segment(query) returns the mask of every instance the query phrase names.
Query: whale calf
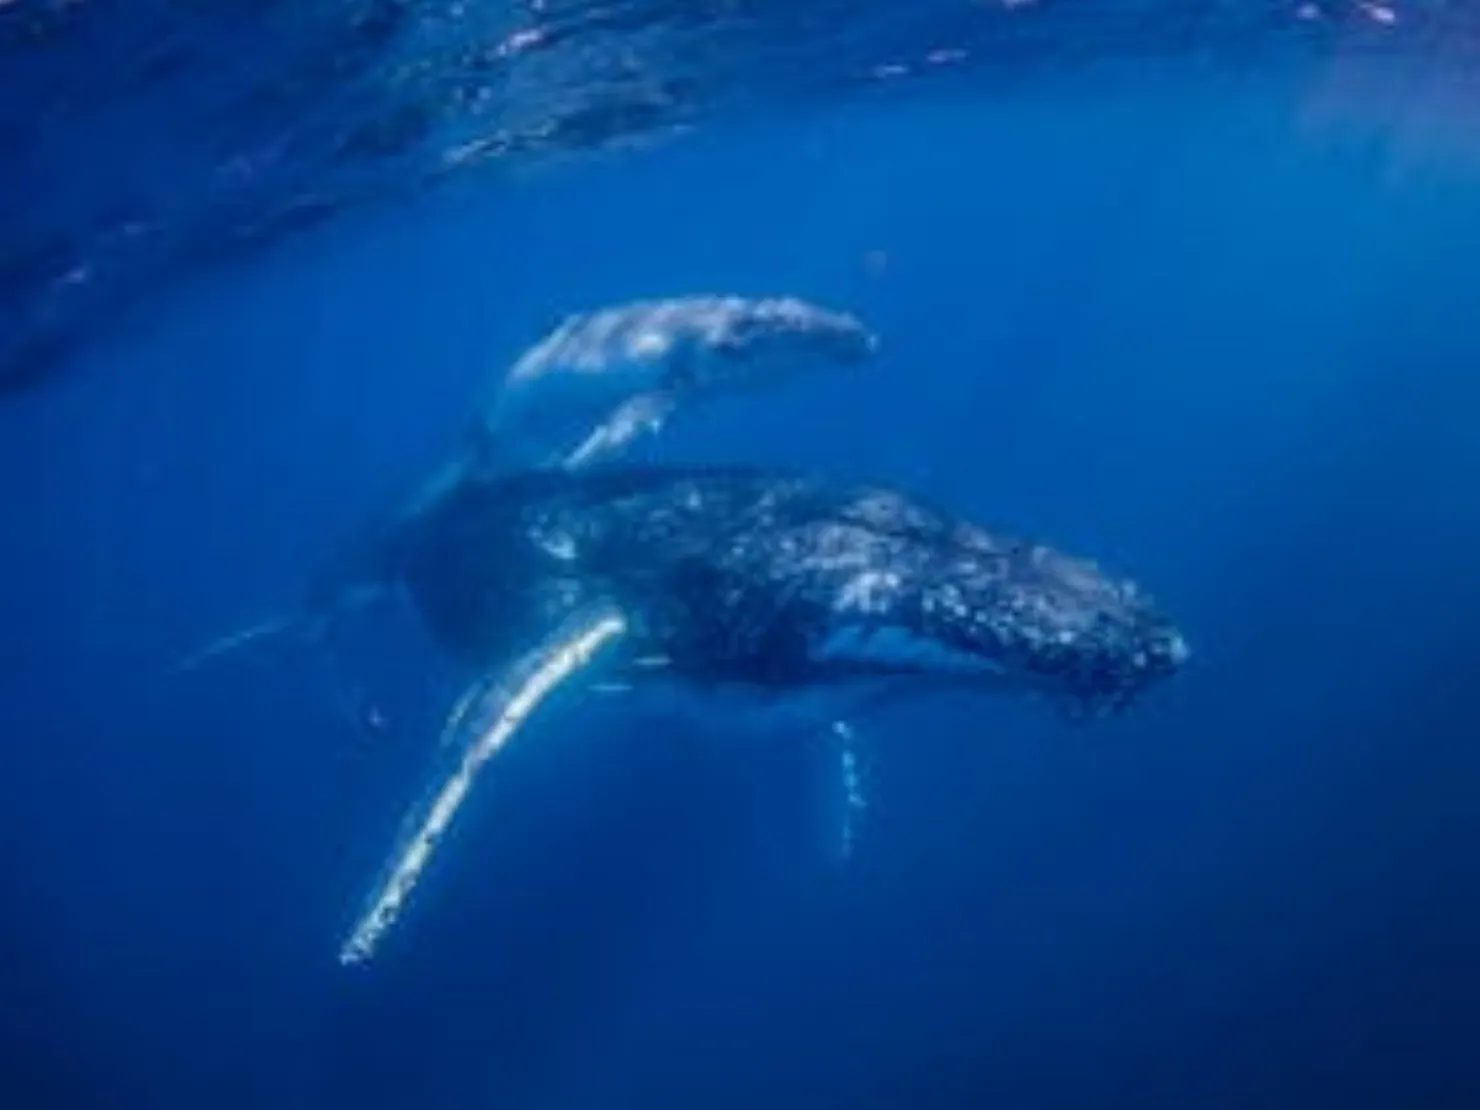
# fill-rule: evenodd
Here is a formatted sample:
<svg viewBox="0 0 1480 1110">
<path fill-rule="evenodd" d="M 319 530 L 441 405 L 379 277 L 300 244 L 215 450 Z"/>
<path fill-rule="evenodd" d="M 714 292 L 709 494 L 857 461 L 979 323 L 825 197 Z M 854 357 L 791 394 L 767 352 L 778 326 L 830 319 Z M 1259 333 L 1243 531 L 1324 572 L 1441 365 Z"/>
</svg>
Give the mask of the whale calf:
<svg viewBox="0 0 1480 1110">
<path fill-rule="evenodd" d="M 877 352 L 878 338 L 855 317 L 796 298 L 701 295 L 637 301 L 568 316 L 551 332 L 524 352 L 481 403 L 471 438 L 479 462 L 491 468 L 583 466 L 617 453 L 639 436 L 658 431 L 676 410 L 715 396 L 769 387 L 793 375 L 823 367 L 859 365 Z"/>
<path fill-rule="evenodd" d="M 439 643 L 479 675 L 453 710 L 444 731 L 444 765 L 404 826 L 404 833 L 339 956 L 347 964 L 367 959 L 402 908 L 481 768 L 551 696 L 615 682 L 630 686 L 671 683 L 700 694 L 736 687 L 779 696 L 824 690 L 893 695 L 940 685 L 1038 696 L 1079 717 L 1119 712 L 1183 665 L 1189 651 L 1179 631 L 1137 586 L 1042 544 L 1000 535 L 890 489 L 832 484 L 812 477 L 741 468 L 623 467 L 464 476 L 386 541 L 381 569 L 402 584 Z"/>
</svg>

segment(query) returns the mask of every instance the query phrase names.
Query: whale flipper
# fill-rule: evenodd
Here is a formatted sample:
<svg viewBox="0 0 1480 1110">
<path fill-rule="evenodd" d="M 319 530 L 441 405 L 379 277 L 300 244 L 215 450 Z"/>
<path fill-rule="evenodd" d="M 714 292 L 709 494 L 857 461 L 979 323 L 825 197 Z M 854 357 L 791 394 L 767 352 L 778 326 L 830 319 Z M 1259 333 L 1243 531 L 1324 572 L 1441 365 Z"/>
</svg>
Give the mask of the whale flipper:
<svg viewBox="0 0 1480 1110">
<path fill-rule="evenodd" d="M 179 674 L 195 670 L 215 659 L 238 651 L 257 642 L 297 630 L 300 619 L 295 615 L 268 617 L 249 626 L 224 635 L 197 649 L 180 659 L 170 667 L 169 674 Z"/>
<path fill-rule="evenodd" d="M 671 391 L 662 390 L 636 395 L 620 405 L 595 428 L 586 439 L 567 455 L 561 465 L 567 469 L 578 469 L 599 460 L 603 455 L 619 451 L 640 436 L 659 432 L 678 404 L 677 397 Z"/>
<path fill-rule="evenodd" d="M 381 937 L 394 924 L 437 845 L 469 793 L 482 766 L 503 748 L 549 696 L 587 670 L 591 663 L 626 632 L 626 622 L 617 608 L 600 604 L 577 612 L 511 665 L 496 670 L 479 679 L 457 702 L 443 730 L 443 746 L 451 762 L 434 774 L 429 791 L 412 811 L 362 914 L 339 952 L 341 964 L 361 963 L 371 958 Z"/>
</svg>

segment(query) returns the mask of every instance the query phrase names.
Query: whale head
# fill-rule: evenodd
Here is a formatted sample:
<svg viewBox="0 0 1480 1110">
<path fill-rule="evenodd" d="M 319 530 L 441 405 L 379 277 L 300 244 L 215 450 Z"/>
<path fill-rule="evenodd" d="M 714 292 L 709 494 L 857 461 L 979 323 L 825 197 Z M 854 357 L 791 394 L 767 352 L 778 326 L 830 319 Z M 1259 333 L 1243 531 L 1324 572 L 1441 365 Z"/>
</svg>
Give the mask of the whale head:
<svg viewBox="0 0 1480 1110">
<path fill-rule="evenodd" d="M 999 677 L 1042 695 L 1068 714 L 1099 716 L 1122 711 L 1147 690 L 1176 673 L 1189 658 L 1190 650 L 1181 632 L 1134 582 L 1109 575 L 1093 563 L 1040 545 L 1019 543 L 1005 545 L 982 536 L 951 559 L 951 572 L 925 591 L 921 599 L 923 624 L 942 641 L 988 663 Z"/>
<path fill-rule="evenodd" d="M 787 297 L 752 301 L 729 312 L 705 343 L 705 368 L 701 373 L 713 384 L 750 385 L 804 369 L 827 366 L 858 367 L 866 364 L 879 352 L 879 337 L 852 314 L 825 309 L 795 298 Z"/>
<path fill-rule="evenodd" d="M 1124 709 L 1148 689 L 1180 670 L 1191 654 L 1182 633 L 1135 583 L 1109 575 L 1095 564 L 1042 545 L 999 536 L 966 524 L 949 524 L 916 512 L 905 502 L 877 495 L 855 503 L 846 513 L 853 549 L 866 554 L 830 582 L 825 616 L 811 640 L 810 652 L 820 664 L 844 671 L 931 674 L 991 688 L 1039 695 L 1072 716 L 1101 716 Z"/>
</svg>

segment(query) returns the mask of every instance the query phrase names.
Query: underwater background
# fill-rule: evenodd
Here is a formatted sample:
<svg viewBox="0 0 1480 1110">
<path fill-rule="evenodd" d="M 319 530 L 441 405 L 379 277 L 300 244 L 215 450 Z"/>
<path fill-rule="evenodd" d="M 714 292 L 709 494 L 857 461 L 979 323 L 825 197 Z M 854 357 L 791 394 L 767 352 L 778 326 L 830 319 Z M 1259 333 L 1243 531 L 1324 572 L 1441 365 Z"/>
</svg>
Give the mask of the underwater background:
<svg viewBox="0 0 1480 1110">
<path fill-rule="evenodd" d="M 7 1107 L 1416 1107 L 1479 1105 L 1480 759 L 1480 526 L 1476 300 L 1480 286 L 1480 15 L 1463 5 L 805 3 L 352 5 L 27 4 L 0 4 L 3 394 L 0 398 L 0 726 L 0 832 L 8 863 L 0 927 L 0 1105 Z M 341 652 L 268 645 L 183 675 L 170 668 L 203 642 L 288 605 L 341 542 L 442 458 L 486 382 L 566 311 L 693 292 L 796 295 L 858 313 L 883 339 L 874 365 L 704 410 L 643 450 L 656 460 L 772 464 L 902 487 L 985 522 L 1091 556 L 1145 584 L 1189 637 L 1192 661 L 1120 718 L 1076 724 L 1014 699 L 929 699 L 859 722 L 869 803 L 852 859 L 837 860 L 837 761 L 814 737 L 781 731 L 749 737 L 593 706 L 503 755 L 378 961 L 346 970 L 334 954 L 427 762 L 455 677 L 408 613 L 358 619 Z"/>
</svg>

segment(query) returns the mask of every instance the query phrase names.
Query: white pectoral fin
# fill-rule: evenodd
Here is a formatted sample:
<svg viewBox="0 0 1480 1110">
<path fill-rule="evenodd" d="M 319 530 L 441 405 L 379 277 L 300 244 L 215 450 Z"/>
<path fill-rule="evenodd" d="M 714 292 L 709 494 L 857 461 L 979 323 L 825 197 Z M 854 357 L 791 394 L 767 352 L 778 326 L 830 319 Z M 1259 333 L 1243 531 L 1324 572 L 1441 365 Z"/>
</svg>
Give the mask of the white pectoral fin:
<svg viewBox="0 0 1480 1110">
<path fill-rule="evenodd" d="M 444 742 L 452 758 L 434 779 L 427 794 L 408 816 L 402 835 L 368 901 L 367 907 L 339 951 L 340 963 L 351 964 L 369 960 L 383 934 L 394 924 L 440 839 L 468 795 L 482 766 L 503 748 L 550 695 L 581 673 L 626 631 L 626 622 L 617 610 L 604 606 L 580 612 L 512 665 L 482 678 L 458 703 L 444 728 Z"/>
<path fill-rule="evenodd" d="M 576 469 L 593 463 L 605 455 L 618 452 L 642 435 L 658 433 L 678 403 L 670 393 L 660 391 L 637 395 L 619 406 L 588 435 L 561 463 L 567 469 Z"/>
</svg>

